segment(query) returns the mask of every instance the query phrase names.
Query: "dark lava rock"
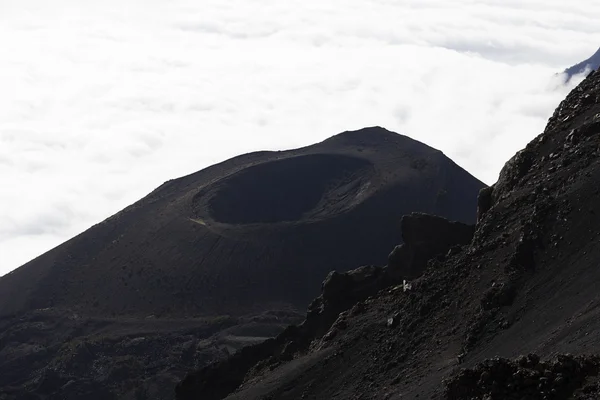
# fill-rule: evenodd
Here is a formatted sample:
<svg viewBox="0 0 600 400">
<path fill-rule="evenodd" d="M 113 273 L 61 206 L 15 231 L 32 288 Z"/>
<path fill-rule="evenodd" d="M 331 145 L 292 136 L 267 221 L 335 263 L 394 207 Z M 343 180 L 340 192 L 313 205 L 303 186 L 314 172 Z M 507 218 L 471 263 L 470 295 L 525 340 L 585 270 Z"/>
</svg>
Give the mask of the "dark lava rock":
<svg viewBox="0 0 600 400">
<path fill-rule="evenodd" d="M 412 213 L 402 217 L 401 226 L 402 236 L 404 243 L 416 246 L 421 245 L 445 247 L 449 247 L 455 244 L 466 244 L 470 243 L 475 229 L 473 225 L 467 225 L 463 223 L 448 220 L 442 217 L 438 216 L 421 213 Z"/>
<path fill-rule="evenodd" d="M 456 245 L 466 245 L 471 242 L 475 230 L 475 226 L 447 220 L 441 217 L 420 213 L 413 213 L 402 218 L 401 224 L 402 236 L 404 243 L 395 247 L 388 257 L 388 273 L 395 277 L 398 281 L 402 279 L 413 279 L 421 275 L 426 266 L 428 261 L 439 255 L 444 255 Z"/>
<path fill-rule="evenodd" d="M 477 222 L 479 222 L 491 207 L 493 203 L 492 197 L 493 193 L 493 187 L 487 187 L 481 189 L 478 196 L 477 215 Z"/>
<path fill-rule="evenodd" d="M 522 356 L 513 361 L 502 358 L 496 358 L 483 361 L 471 369 L 465 369 L 446 381 L 446 399 L 453 400 L 487 399 L 492 400 L 514 399 L 547 400 L 569 399 L 577 389 L 582 387 L 589 376 L 597 376 L 600 363 L 600 357 L 574 357 L 570 355 L 560 355 L 548 362 L 540 362 L 538 356 L 534 354 Z"/>
</svg>

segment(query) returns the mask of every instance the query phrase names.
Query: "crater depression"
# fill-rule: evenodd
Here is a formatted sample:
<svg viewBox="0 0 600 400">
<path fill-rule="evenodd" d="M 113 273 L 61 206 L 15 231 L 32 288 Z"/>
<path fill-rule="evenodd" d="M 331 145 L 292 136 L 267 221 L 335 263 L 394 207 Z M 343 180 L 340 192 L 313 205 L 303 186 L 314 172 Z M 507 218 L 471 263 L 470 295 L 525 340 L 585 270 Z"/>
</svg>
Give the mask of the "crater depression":
<svg viewBox="0 0 600 400">
<path fill-rule="evenodd" d="M 216 221 L 229 224 L 273 223 L 280 222 L 318 219 L 345 211 L 364 199 L 374 173 L 373 164 L 368 160 L 351 156 L 336 154 L 312 154 L 272 161 L 249 167 L 238 172 L 218 183 L 208 203 L 209 215 Z M 194 200 L 202 202 L 201 195 Z"/>
</svg>

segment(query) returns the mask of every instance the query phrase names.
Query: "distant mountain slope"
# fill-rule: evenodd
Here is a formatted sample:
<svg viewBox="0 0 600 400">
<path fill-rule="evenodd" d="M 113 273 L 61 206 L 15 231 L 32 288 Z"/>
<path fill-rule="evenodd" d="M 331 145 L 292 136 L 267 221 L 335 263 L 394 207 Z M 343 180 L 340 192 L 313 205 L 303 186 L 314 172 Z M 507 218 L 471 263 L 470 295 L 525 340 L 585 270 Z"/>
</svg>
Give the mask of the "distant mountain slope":
<svg viewBox="0 0 600 400">
<path fill-rule="evenodd" d="M 348 270 L 364 264 L 384 264 L 388 253 L 400 240 L 398 225 L 402 215 L 414 211 L 434 213 L 459 221 L 474 222 L 477 191 L 484 185 L 438 151 L 407 137 L 379 128 L 369 128 L 337 135 L 321 143 L 296 150 L 246 154 L 179 179 L 169 181 L 135 204 L 0 279 L 0 317 L 43 308 L 66 309 L 86 315 L 103 316 L 189 316 L 246 315 L 270 309 L 304 308 L 317 293 L 320 282 L 331 269 Z"/>
<path fill-rule="evenodd" d="M 600 49 L 598 49 L 591 57 L 565 70 L 565 74 L 567 75 L 567 79 L 569 79 L 573 76 L 587 71 L 597 70 L 600 66 Z"/>
<path fill-rule="evenodd" d="M 383 288 L 378 277 L 385 274 L 380 270 L 358 271 L 365 285 L 352 281 L 351 294 L 369 293 L 337 315 L 327 315 L 327 304 L 342 304 L 347 292 L 337 291 L 337 296 L 327 295 L 327 282 L 317 303 L 326 305 L 309 309 L 305 324 L 289 329 L 270 342 L 248 348 L 227 360 L 191 374 L 178 386 L 178 398 L 212 400 L 226 398 L 230 400 L 357 399 L 436 399 L 459 400 L 488 399 L 600 399 L 600 293 L 598 289 L 600 276 L 600 73 L 592 72 L 557 108 L 544 131 L 506 163 L 496 184 L 480 193 L 480 217 L 471 243 L 433 258 L 422 276 L 406 285 Z M 371 289 L 375 281 L 379 292 L 374 296 Z"/>
</svg>

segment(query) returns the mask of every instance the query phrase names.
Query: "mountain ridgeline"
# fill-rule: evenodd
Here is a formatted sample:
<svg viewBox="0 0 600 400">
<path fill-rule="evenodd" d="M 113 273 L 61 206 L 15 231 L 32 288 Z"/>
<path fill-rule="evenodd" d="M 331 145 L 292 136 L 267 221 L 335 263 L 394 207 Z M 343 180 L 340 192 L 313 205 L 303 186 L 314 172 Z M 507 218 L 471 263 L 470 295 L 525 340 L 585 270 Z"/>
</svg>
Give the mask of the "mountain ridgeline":
<svg viewBox="0 0 600 400">
<path fill-rule="evenodd" d="M 564 72 L 568 81 L 572 77 L 576 75 L 597 70 L 600 66 L 600 49 L 599 49 L 589 58 L 566 69 Z"/>
</svg>

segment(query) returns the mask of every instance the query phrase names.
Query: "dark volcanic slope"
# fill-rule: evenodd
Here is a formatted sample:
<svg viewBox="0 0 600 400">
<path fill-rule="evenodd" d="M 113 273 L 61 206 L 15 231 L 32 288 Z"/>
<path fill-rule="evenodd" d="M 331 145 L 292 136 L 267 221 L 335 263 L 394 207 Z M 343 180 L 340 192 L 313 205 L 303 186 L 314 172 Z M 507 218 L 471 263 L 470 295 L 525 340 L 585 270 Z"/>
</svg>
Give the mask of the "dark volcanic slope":
<svg viewBox="0 0 600 400">
<path fill-rule="evenodd" d="M 591 57 L 565 70 L 565 74 L 567 75 L 567 79 L 569 79 L 573 76 L 585 72 L 586 70 L 591 71 L 598 69 L 600 66 L 600 48 Z"/>
<path fill-rule="evenodd" d="M 600 399 L 599 357 L 591 355 L 600 353 L 600 267 L 600 72 L 591 74 L 560 104 L 543 132 L 505 165 L 497 183 L 480 194 L 481 216 L 471 244 L 451 250 L 446 257 L 431 260 L 427 270 L 404 291 L 402 286 L 383 289 L 373 296 L 357 303 L 336 319 L 326 315 L 327 306 L 310 310 L 305 324 L 315 320 L 329 323 L 304 334 L 305 328 L 291 328 L 272 342 L 246 349 L 237 356 L 191 375 L 177 388 L 180 399 L 218 399 L 223 397 L 215 383 L 224 383 L 238 390 L 227 399 L 447 399 L 452 400 L 485 399 Z M 369 270 L 363 282 L 371 284 L 381 272 Z M 330 304 L 343 300 L 344 293 L 339 294 Z M 361 288 L 354 285 L 351 294 L 360 293 Z"/>
<path fill-rule="evenodd" d="M 167 182 L 143 199 L 112 217 L 0 279 L 0 317 L 42 308 L 65 309 L 96 316 L 186 316 L 241 315 L 292 306 L 303 309 L 316 294 L 323 278 L 331 269 L 346 270 L 364 264 L 384 264 L 391 248 L 400 241 L 398 225 L 402 215 L 412 211 L 424 211 L 467 222 L 474 222 L 477 191 L 484 185 L 436 150 L 406 137 L 377 127 L 339 134 L 317 145 L 284 152 L 260 152 L 240 156 L 185 177 Z"/>
</svg>

